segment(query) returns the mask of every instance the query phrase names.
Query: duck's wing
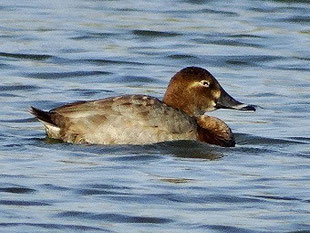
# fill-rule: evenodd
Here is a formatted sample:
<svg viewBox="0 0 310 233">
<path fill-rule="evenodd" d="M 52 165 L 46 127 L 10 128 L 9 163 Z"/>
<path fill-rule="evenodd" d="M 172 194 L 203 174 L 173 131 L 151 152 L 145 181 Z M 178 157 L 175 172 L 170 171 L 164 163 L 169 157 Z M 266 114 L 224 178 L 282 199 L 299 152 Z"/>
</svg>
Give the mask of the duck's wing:
<svg viewBox="0 0 310 233">
<path fill-rule="evenodd" d="M 59 136 L 63 141 L 77 143 L 112 144 L 141 144 L 152 143 L 162 141 L 186 139 L 195 139 L 196 135 L 196 124 L 191 118 L 181 111 L 175 109 L 168 106 L 156 98 L 143 95 L 128 95 L 92 101 L 71 103 L 52 110 L 48 113 L 50 117 L 49 123 L 53 122 L 60 130 Z"/>
</svg>

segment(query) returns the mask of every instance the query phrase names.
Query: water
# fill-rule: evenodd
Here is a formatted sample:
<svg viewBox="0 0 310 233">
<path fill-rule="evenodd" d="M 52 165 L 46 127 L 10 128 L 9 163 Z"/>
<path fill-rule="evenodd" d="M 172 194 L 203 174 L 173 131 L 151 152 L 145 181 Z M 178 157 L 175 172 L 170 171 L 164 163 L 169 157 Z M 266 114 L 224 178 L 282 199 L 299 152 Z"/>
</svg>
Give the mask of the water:
<svg viewBox="0 0 310 233">
<path fill-rule="evenodd" d="M 42 1 L 2 0 L 0 4 L 0 89 L 0 232 L 250 232 L 310 232 L 310 138 L 309 134 L 310 46 L 310 5 L 308 0 L 258 1 L 195 1 L 191 0 L 165 1 L 105 1 L 83 0 Z M 95 99 L 124 94 L 139 93 L 162 97 L 170 77 L 180 69 L 191 65 L 200 66 L 208 69 L 220 82 L 227 92 L 240 101 L 261 106 L 255 113 L 221 110 L 209 113 L 226 121 L 236 134 L 237 146 L 233 148 L 222 148 L 195 142 L 173 142 L 142 146 L 89 146 L 65 144 L 46 139 L 41 124 L 34 120 L 27 111 L 31 105 L 47 110 L 70 101 Z"/>
</svg>

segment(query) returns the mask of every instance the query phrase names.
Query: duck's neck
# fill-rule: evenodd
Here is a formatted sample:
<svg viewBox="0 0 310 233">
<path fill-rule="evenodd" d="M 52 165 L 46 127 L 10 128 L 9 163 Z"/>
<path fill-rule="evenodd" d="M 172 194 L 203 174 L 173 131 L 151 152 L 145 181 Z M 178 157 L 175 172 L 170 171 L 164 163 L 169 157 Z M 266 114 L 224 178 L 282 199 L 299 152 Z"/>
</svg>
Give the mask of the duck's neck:
<svg viewBox="0 0 310 233">
<path fill-rule="evenodd" d="M 228 127 L 226 123 L 219 119 L 214 117 L 206 116 L 202 115 L 196 118 L 197 125 L 197 137 L 200 141 L 225 147 L 234 147 L 235 145 L 235 140 L 230 128 Z"/>
<path fill-rule="evenodd" d="M 189 97 L 190 93 L 186 94 L 186 90 L 181 90 L 179 86 L 177 85 L 169 85 L 165 94 L 163 98 L 163 102 L 169 106 L 175 108 L 175 109 L 179 109 L 186 113 L 188 115 L 192 117 L 200 115 L 204 113 L 199 109 L 198 110 L 197 105 L 196 105 L 191 102 L 193 102 L 192 98 Z"/>
</svg>

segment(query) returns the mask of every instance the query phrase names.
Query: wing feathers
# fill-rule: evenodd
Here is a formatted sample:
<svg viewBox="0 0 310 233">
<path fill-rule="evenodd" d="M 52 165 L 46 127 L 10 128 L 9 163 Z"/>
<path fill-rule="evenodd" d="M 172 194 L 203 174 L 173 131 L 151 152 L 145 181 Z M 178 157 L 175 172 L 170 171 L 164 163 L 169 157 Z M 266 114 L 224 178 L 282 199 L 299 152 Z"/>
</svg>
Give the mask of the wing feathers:
<svg viewBox="0 0 310 233">
<path fill-rule="evenodd" d="M 60 135 L 61 139 L 67 142 L 80 143 L 110 144 L 114 143 L 121 144 L 137 144 L 154 143 L 159 141 L 183 139 L 194 139 L 196 132 L 196 124 L 194 120 L 181 111 L 171 108 L 156 98 L 143 95 L 128 95 L 93 101 L 81 102 L 77 102 L 53 109 L 49 112 L 45 112 L 34 108 L 31 111 L 36 117 L 44 122 L 56 125 L 60 128 Z"/>
</svg>

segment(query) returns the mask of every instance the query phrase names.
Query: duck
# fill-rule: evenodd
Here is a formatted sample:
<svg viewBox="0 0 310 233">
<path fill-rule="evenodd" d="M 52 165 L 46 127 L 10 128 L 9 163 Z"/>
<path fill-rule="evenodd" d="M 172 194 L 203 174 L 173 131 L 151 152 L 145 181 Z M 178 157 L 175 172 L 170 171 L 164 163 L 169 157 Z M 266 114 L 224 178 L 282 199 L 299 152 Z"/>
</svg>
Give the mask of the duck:
<svg viewBox="0 0 310 233">
<path fill-rule="evenodd" d="M 224 147 L 234 147 L 236 143 L 234 135 L 228 125 L 223 121 L 215 117 L 206 115 L 205 113 L 219 109 L 233 109 L 243 111 L 255 111 L 255 105 L 248 105 L 236 100 L 228 94 L 210 72 L 203 68 L 197 67 L 186 67 L 175 74 L 171 79 L 162 100 L 151 96 L 141 94 L 133 95 L 124 95 L 89 101 L 80 101 L 66 104 L 48 111 L 44 111 L 34 107 L 32 105 L 29 112 L 43 124 L 48 138 L 58 139 L 66 143 L 79 144 L 130 144 L 137 145 L 150 144 L 168 141 L 187 140 L 193 140 Z"/>
</svg>

